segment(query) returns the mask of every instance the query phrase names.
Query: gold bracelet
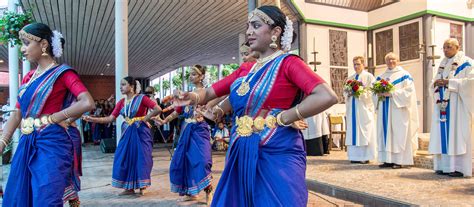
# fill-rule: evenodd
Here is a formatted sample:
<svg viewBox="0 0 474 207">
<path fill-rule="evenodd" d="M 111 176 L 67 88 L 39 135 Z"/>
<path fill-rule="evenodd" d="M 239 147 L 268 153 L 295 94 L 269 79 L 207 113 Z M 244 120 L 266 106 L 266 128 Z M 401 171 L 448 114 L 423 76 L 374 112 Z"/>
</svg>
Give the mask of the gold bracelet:
<svg viewBox="0 0 474 207">
<path fill-rule="evenodd" d="M 0 138 L 0 142 L 2 142 L 5 146 L 5 147 L 9 145 L 9 143 L 8 143 L 2 138 L 1 140 Z"/>
<path fill-rule="evenodd" d="M 278 125 L 287 127 L 291 125 L 292 124 L 285 125 L 282 121 L 281 119 L 282 117 L 283 112 L 284 112 L 286 111 L 282 111 L 282 112 L 281 112 L 277 115 L 276 120 Z"/>
<path fill-rule="evenodd" d="M 198 105 L 200 103 L 200 99 L 199 94 L 195 93 L 197 92 L 192 92 L 195 96 L 196 97 L 196 101 L 194 105 Z"/>
<path fill-rule="evenodd" d="M 55 122 L 53 120 L 52 115 L 51 115 L 47 117 L 48 122 L 51 124 L 55 124 Z"/>
<path fill-rule="evenodd" d="M 222 116 L 224 116 L 225 113 L 223 109 L 218 105 L 215 107 L 222 112 Z"/>
<path fill-rule="evenodd" d="M 67 111 L 67 109 L 64 109 L 62 112 L 63 114 L 66 118 L 67 119 L 71 118 L 70 117 Z"/>
<path fill-rule="evenodd" d="M 296 105 L 295 109 L 297 117 L 301 120 L 304 120 L 305 119 L 300 112 L 298 108 L 299 105 L 300 104 Z"/>
</svg>

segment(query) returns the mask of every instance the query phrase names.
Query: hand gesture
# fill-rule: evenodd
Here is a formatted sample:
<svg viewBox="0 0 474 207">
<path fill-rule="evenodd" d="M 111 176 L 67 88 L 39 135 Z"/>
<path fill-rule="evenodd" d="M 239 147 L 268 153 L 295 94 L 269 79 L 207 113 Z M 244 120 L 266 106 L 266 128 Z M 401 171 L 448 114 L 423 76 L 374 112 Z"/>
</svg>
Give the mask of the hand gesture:
<svg viewBox="0 0 474 207">
<path fill-rule="evenodd" d="M 292 127 L 299 130 L 303 130 L 308 128 L 308 124 L 303 120 L 299 120 L 294 122 L 291 124 L 291 128 Z"/>
</svg>

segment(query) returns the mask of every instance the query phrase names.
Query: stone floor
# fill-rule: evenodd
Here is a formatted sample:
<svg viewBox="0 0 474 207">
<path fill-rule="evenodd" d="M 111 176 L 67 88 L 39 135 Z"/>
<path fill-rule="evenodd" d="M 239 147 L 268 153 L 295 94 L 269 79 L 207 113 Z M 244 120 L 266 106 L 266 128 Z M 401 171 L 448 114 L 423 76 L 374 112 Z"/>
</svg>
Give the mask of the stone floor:
<svg viewBox="0 0 474 207">
<path fill-rule="evenodd" d="M 177 202 L 180 197 L 176 194 L 170 192 L 169 179 L 169 173 L 170 155 L 166 148 L 155 148 L 153 154 L 154 165 L 152 173 L 152 185 L 149 189 L 149 193 L 144 196 L 135 195 L 121 196 L 116 195 L 122 191 L 111 186 L 111 176 L 112 170 L 113 154 L 105 154 L 99 151 L 98 146 L 88 146 L 83 148 L 83 170 L 84 176 L 81 178 L 82 182 L 82 191 L 80 192 L 81 206 L 121 206 L 125 207 L 134 206 L 206 206 L 204 193 L 198 202 Z M 308 206 L 315 207 L 354 206 L 360 206 L 353 203 L 323 195 L 310 192 L 309 197 Z M 218 152 L 213 154 L 213 167 L 214 185 L 215 187 L 222 172 L 224 163 L 224 153 Z M 9 166 L 2 166 L 6 169 Z"/>
<path fill-rule="evenodd" d="M 330 156 L 318 157 L 309 157 L 307 164 L 307 179 L 314 180 L 320 183 L 336 186 L 355 191 L 405 202 L 415 205 L 428 206 L 474 206 L 474 179 L 468 178 L 451 178 L 446 176 L 436 175 L 432 170 L 412 167 L 413 168 L 396 170 L 390 169 L 380 169 L 375 162 L 368 165 L 350 164 L 347 160 L 346 153 L 341 151 L 331 151 Z"/>
</svg>

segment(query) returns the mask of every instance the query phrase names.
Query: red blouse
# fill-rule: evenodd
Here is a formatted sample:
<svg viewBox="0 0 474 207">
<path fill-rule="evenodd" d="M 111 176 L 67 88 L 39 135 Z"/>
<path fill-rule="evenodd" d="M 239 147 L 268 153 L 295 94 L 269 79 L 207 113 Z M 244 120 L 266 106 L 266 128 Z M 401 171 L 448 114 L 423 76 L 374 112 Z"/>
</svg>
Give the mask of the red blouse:
<svg viewBox="0 0 474 207">
<path fill-rule="evenodd" d="M 157 103 L 146 96 L 144 96 L 140 105 L 137 113 L 135 116 L 135 117 L 139 117 L 146 116 L 148 109 L 153 109 L 156 105 L 157 107 Z M 117 104 L 114 109 L 111 115 L 115 117 L 115 118 L 119 116 L 120 114 L 120 112 L 124 106 L 125 99 L 123 97 Z"/>
<path fill-rule="evenodd" d="M 282 63 L 275 82 L 267 99 L 262 107 L 266 109 L 280 108 L 285 109 L 289 108 L 293 102 L 297 93 L 298 89 L 300 89 L 308 96 L 314 88 L 320 84 L 325 83 L 323 79 L 314 72 L 297 56 L 292 55 L 285 58 Z M 212 85 L 216 95 L 219 97 L 230 93 L 230 87 L 233 82 L 240 77 L 247 75 L 255 63 L 244 63 L 234 72 L 222 80 Z"/>
<path fill-rule="evenodd" d="M 68 70 L 61 75 L 56 81 L 53 85 L 53 89 L 46 102 L 40 114 L 51 114 L 57 112 L 61 110 L 63 105 L 64 99 L 68 91 L 72 93 L 75 97 L 79 96 L 82 92 L 87 92 L 87 89 L 81 81 L 78 75 L 74 71 Z M 35 70 L 33 70 L 26 74 L 22 81 L 22 85 L 28 83 L 33 75 Z M 20 105 L 17 101 L 16 108 L 20 109 Z"/>
</svg>

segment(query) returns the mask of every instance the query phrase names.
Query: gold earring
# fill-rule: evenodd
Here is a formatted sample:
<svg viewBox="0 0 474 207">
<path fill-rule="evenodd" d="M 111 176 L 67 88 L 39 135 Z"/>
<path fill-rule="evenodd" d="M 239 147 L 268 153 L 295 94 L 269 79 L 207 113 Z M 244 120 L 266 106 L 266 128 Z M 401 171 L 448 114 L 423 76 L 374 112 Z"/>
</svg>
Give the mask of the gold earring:
<svg viewBox="0 0 474 207">
<path fill-rule="evenodd" d="M 274 34 L 271 38 L 272 42 L 269 46 L 270 48 L 274 49 L 278 48 L 278 45 L 276 43 L 277 38 Z"/>
<path fill-rule="evenodd" d="M 42 52 L 44 52 L 40 55 L 43 56 L 48 56 L 48 54 L 46 52 L 46 48 L 42 48 Z"/>
</svg>

